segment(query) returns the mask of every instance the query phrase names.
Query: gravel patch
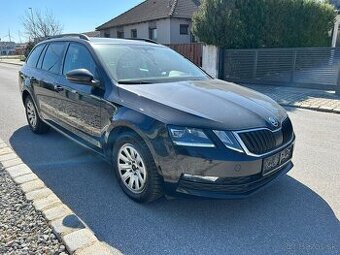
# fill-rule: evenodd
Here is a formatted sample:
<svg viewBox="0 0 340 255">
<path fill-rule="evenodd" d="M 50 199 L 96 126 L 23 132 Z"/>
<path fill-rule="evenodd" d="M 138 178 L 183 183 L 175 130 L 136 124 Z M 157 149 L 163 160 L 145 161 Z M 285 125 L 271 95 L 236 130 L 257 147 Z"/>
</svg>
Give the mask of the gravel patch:
<svg viewBox="0 0 340 255">
<path fill-rule="evenodd" d="M 36 211 L 32 203 L 27 201 L 24 194 L 3 169 L 0 169 L 0 254 L 17 255 L 25 254 L 44 255 L 67 255 L 68 253 L 65 247 L 57 238 L 41 213 Z"/>
</svg>

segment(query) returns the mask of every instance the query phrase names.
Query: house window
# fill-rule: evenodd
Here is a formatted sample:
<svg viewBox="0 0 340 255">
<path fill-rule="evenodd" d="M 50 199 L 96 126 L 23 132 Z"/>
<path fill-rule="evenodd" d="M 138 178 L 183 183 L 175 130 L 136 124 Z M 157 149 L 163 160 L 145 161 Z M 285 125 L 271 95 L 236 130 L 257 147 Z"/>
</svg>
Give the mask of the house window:
<svg viewBox="0 0 340 255">
<path fill-rule="evenodd" d="M 131 38 L 137 38 L 138 37 L 137 34 L 137 29 L 131 29 Z"/>
<path fill-rule="evenodd" d="M 188 35 L 189 33 L 189 25 L 187 24 L 180 24 L 180 34 L 183 35 Z"/>
<path fill-rule="evenodd" d="M 157 41 L 157 28 L 155 27 L 151 28 L 149 28 L 149 39 L 156 41 Z"/>
<path fill-rule="evenodd" d="M 117 31 L 117 38 L 124 38 L 124 31 Z"/>
<path fill-rule="evenodd" d="M 110 38 L 110 33 L 109 32 L 105 32 L 104 35 L 105 38 Z"/>
</svg>

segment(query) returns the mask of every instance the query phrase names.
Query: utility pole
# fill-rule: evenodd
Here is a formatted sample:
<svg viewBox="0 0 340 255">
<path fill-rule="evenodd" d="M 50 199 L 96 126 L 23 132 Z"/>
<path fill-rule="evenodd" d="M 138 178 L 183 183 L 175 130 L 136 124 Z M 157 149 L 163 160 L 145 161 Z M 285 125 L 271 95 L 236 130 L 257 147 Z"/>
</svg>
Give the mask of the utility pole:
<svg viewBox="0 0 340 255">
<path fill-rule="evenodd" d="M 27 8 L 30 10 L 31 16 L 33 27 L 33 32 L 34 34 L 32 40 L 34 41 L 36 35 L 35 34 L 35 26 L 34 22 L 33 9 L 32 7 Z M 31 39 L 30 37 L 29 41 Z"/>
<path fill-rule="evenodd" d="M 11 42 L 11 38 L 10 29 L 8 31 L 9 42 Z"/>
<path fill-rule="evenodd" d="M 19 29 L 18 32 L 19 43 L 22 43 L 21 35 L 21 31 Z"/>
</svg>

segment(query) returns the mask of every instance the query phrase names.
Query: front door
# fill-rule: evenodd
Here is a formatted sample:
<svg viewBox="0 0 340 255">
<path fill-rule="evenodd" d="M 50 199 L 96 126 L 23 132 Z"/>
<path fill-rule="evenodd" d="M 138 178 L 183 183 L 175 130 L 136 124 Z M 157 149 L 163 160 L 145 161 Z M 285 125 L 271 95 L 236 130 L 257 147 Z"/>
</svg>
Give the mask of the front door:
<svg viewBox="0 0 340 255">
<path fill-rule="evenodd" d="M 101 110 L 102 98 L 104 94 L 104 88 L 100 88 L 89 85 L 71 82 L 66 77 L 66 73 L 72 70 L 79 69 L 86 69 L 94 75 L 94 78 L 100 80 L 98 73 L 96 64 L 87 48 L 79 43 L 70 43 L 66 53 L 61 80 L 60 82 L 63 86 L 65 95 L 64 105 L 62 109 L 62 112 L 69 130 L 71 131 L 89 145 L 95 146 L 100 149 L 101 145 L 100 141 L 103 128 L 101 121 Z"/>
</svg>

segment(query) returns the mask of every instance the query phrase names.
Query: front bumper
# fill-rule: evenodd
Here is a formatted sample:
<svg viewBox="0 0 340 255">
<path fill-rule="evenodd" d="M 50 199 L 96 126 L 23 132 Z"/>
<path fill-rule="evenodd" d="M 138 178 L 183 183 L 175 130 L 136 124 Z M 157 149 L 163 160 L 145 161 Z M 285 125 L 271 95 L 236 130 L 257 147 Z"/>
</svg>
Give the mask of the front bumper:
<svg viewBox="0 0 340 255">
<path fill-rule="evenodd" d="M 169 164 L 163 164 L 162 167 L 166 193 L 177 196 L 178 194 L 194 196 L 214 198 L 235 199 L 247 197 L 257 192 L 270 184 L 280 176 L 285 174 L 294 167 L 291 159 L 293 152 L 295 138 L 292 142 L 285 145 L 278 151 L 274 151 L 266 155 L 258 157 L 250 156 L 244 153 L 239 153 L 220 147 L 208 149 L 181 147 L 176 148 L 175 158 L 166 162 Z M 264 163 L 266 159 L 274 157 L 281 154 L 291 147 L 291 155 L 289 159 L 274 170 L 267 172 L 264 171 Z"/>
<path fill-rule="evenodd" d="M 295 137 L 288 143 L 277 149 L 263 155 L 249 155 L 246 153 L 242 153 L 226 148 L 224 144 L 218 140 L 214 140 L 213 135 L 211 138 L 217 147 L 211 148 L 207 148 L 184 146 L 174 146 L 170 138 L 165 136 L 163 142 L 158 144 L 164 144 L 166 149 L 161 150 L 157 147 L 156 153 L 157 157 L 157 164 L 160 174 L 163 178 L 165 191 L 168 195 L 176 196 L 181 195 L 185 195 L 215 198 L 241 198 L 246 197 L 255 193 L 271 183 L 280 176 L 288 172 L 293 166 L 291 159 L 295 141 Z M 264 161 L 279 154 L 291 147 L 291 155 L 289 159 L 273 170 L 265 171 Z"/>
<path fill-rule="evenodd" d="M 293 163 L 289 161 L 284 165 L 282 166 L 274 172 L 264 176 L 261 173 L 253 175 L 240 177 L 235 177 L 219 178 L 214 181 L 203 181 L 191 180 L 187 178 L 183 175 L 180 179 L 177 184 L 169 183 L 166 184 L 166 188 L 168 193 L 204 197 L 214 198 L 229 199 L 238 199 L 247 197 L 256 193 L 274 182 L 278 177 L 283 175 L 287 173 L 293 167 Z"/>
</svg>

